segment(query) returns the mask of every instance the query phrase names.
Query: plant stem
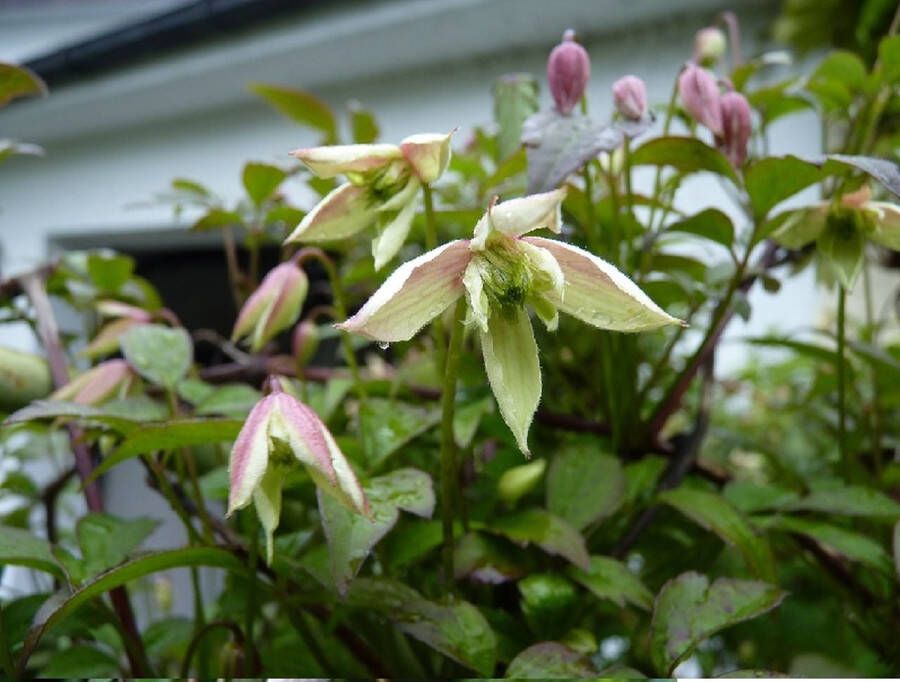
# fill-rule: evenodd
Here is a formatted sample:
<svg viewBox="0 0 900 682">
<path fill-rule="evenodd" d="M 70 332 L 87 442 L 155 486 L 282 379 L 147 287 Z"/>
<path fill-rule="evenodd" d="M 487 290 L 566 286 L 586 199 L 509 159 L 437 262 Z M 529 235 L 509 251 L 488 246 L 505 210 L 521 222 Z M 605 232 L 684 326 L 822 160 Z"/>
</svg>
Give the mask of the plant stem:
<svg viewBox="0 0 900 682">
<path fill-rule="evenodd" d="M 230 227 L 225 227 L 222 231 L 223 244 L 230 287 L 236 311 L 239 311 L 245 299 L 241 286 L 243 275 L 238 264 L 236 247 L 233 234 Z"/>
<path fill-rule="evenodd" d="M 881 410 L 877 370 L 873 366 L 870 370 L 872 397 L 872 442 L 874 463 L 876 472 L 881 474 L 883 463 Z M 866 261 L 863 272 L 866 321 L 866 341 L 874 346 L 877 342 L 877 328 L 874 313 L 871 280 L 870 264 Z"/>
<path fill-rule="evenodd" d="M 2 670 L 4 676 L 10 679 L 16 679 L 16 672 L 15 667 L 10 649 L 8 640 L 4 626 L 3 615 L 3 605 L 0 601 L 0 670 Z"/>
<path fill-rule="evenodd" d="M 846 382 L 845 335 L 845 319 L 846 291 L 843 286 L 839 285 L 838 292 L 836 328 L 838 365 L 837 370 L 838 416 L 838 441 L 840 458 L 843 465 L 848 467 L 847 455 L 846 430 Z"/>
<path fill-rule="evenodd" d="M 257 568 L 259 541 L 259 534 L 258 521 L 254 513 L 249 513 L 244 515 L 249 519 L 247 523 L 250 543 L 248 558 L 249 579 L 250 583 L 247 596 L 244 630 L 248 649 L 252 651 L 255 647 L 253 634 L 256 609 L 258 582 Z"/>
<path fill-rule="evenodd" d="M 206 679 L 210 677 L 210 658 L 208 645 L 202 638 L 202 634 L 206 631 L 207 625 L 198 568 L 195 566 L 191 566 L 190 571 L 194 600 L 194 637 L 198 640 L 197 651 L 198 662 L 197 669 L 197 677 L 201 679 Z"/>
<path fill-rule="evenodd" d="M 589 166 L 587 163 L 582 171 L 582 176 L 585 187 L 585 195 L 587 207 L 587 223 L 585 226 L 585 239 L 590 250 L 597 251 L 596 216 L 593 201 L 594 190 L 593 189 L 593 181 L 590 174 Z"/>
<path fill-rule="evenodd" d="M 456 447 L 453 430 L 456 390 L 461 353 L 465 307 L 464 299 L 460 298 L 455 307 L 445 365 L 442 400 L 441 449 L 440 457 L 441 471 L 441 508 L 442 518 L 444 579 L 449 592 L 453 583 L 454 575 L 454 535 L 453 500 L 457 498 L 456 491 L 458 480 L 456 469 Z"/>
<path fill-rule="evenodd" d="M 630 138 L 626 136 L 623 143 L 623 168 L 622 172 L 624 177 L 625 185 L 627 212 L 631 222 L 629 227 L 633 228 L 637 223 L 634 211 L 634 199 L 632 181 L 631 154 L 631 143 Z M 632 262 L 633 257 L 632 242 L 632 237 L 625 240 L 626 251 L 624 263 L 627 270 L 631 270 L 635 266 Z"/>
<path fill-rule="evenodd" d="M 432 190 L 429 184 L 423 184 L 423 200 L 425 212 L 425 246 L 428 251 L 437 248 L 437 227 L 433 204 Z M 440 315 L 434 319 L 432 326 L 433 337 L 436 354 L 437 371 L 438 377 L 444 371 L 446 359 L 445 351 L 446 345 L 446 336 L 443 321 Z"/>
</svg>

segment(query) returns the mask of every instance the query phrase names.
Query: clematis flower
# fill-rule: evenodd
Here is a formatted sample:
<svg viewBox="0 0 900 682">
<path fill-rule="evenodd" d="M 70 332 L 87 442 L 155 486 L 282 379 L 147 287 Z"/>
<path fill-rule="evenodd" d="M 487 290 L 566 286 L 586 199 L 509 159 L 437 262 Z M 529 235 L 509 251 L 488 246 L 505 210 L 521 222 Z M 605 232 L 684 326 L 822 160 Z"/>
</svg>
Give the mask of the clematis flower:
<svg viewBox="0 0 900 682">
<path fill-rule="evenodd" d="M 113 359 L 101 363 L 83 373 L 55 391 L 50 397 L 51 400 L 65 400 L 84 405 L 97 405 L 116 397 L 125 395 L 135 380 L 136 375 L 127 361 L 122 359 Z"/>
<path fill-rule="evenodd" d="M 721 136 L 723 132 L 723 126 L 719 88 L 715 77 L 710 71 L 694 64 L 688 64 L 679 77 L 678 82 L 679 95 L 684 109 L 698 122 L 710 129 L 716 137 Z"/>
<path fill-rule="evenodd" d="M 524 235 L 542 227 L 558 233 L 561 227 L 560 206 L 566 191 L 558 190 L 492 205 L 475 226 L 473 239 L 453 241 L 399 266 L 358 312 L 339 327 L 382 342 L 408 341 L 427 323 L 464 295 L 468 304 L 468 323 L 478 328 L 486 372 L 504 420 L 513 433 L 521 450 L 528 456 L 527 435 L 542 392 L 538 351 L 526 307 L 530 307 L 551 331 L 557 327 L 559 310 L 598 328 L 630 332 L 648 330 L 681 322 L 663 311 L 626 276 L 610 264 L 577 247 L 556 240 Z"/>
<path fill-rule="evenodd" d="M 298 318 L 308 291 L 308 278 L 301 268 L 294 262 L 290 261 L 281 264 L 269 271 L 253 294 L 247 299 L 238 316 L 232 334 L 232 341 L 251 335 L 251 348 L 254 352 L 259 351 L 266 342 L 283 330 L 291 326 Z"/>
<path fill-rule="evenodd" d="M 748 144 L 752 131 L 752 124 L 750 107 L 746 98 L 738 92 L 727 92 L 720 97 L 720 107 L 722 123 L 722 135 L 716 139 L 717 145 L 735 167 L 740 168 L 747 158 Z"/>
<path fill-rule="evenodd" d="M 441 176 L 448 166 L 451 154 L 450 143 L 451 134 L 418 134 L 406 138 L 399 144 L 366 144 L 340 145 L 300 149 L 290 152 L 320 178 L 330 178 L 343 174 L 349 180 L 324 197 L 303 219 L 286 241 L 314 243 L 338 240 L 352 236 L 371 226 L 377 226 L 377 235 L 372 243 L 375 268 L 379 269 L 396 255 L 407 237 L 415 214 L 419 190 L 423 184 L 431 184 Z"/>
<path fill-rule="evenodd" d="M 318 487 L 333 496 L 349 508 L 361 514 L 368 514 L 368 503 L 354 472 L 329 431 L 313 410 L 283 390 L 278 380 L 269 378 L 271 393 L 258 402 L 251 411 L 234 444 L 230 457 L 229 469 L 230 481 L 228 508 L 229 515 L 253 502 L 267 538 L 267 559 L 270 564 L 273 556 L 273 537 L 280 518 L 283 479 L 290 466 L 297 462 L 303 465 Z"/>
</svg>

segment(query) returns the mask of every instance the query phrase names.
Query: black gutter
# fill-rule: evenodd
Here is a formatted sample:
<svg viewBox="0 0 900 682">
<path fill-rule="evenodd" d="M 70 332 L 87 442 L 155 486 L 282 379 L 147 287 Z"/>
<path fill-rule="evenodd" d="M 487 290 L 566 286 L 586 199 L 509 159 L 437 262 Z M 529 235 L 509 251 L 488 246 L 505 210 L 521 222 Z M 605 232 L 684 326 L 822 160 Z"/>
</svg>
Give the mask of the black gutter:
<svg viewBox="0 0 900 682">
<path fill-rule="evenodd" d="M 118 68 L 150 56 L 158 56 L 160 52 L 188 47 L 203 41 L 250 28 L 262 22 L 328 4 L 329 0 L 196 0 L 172 10 L 119 27 L 36 58 L 25 64 L 52 87 Z"/>
</svg>

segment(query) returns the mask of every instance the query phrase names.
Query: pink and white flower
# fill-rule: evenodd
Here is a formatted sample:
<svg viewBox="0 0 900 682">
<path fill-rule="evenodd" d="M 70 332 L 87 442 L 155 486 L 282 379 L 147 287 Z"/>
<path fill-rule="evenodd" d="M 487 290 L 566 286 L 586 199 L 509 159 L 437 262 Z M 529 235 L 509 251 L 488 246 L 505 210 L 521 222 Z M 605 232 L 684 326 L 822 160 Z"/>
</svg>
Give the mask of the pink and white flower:
<svg viewBox="0 0 900 682">
<path fill-rule="evenodd" d="M 288 468 L 298 462 L 303 465 L 318 487 L 358 513 L 368 514 L 368 502 L 352 468 L 327 428 L 312 409 L 283 390 L 278 380 L 273 378 L 270 382 L 272 392 L 257 403 L 251 411 L 232 448 L 229 466 L 230 482 L 228 508 L 229 515 L 253 502 L 267 538 L 267 560 L 271 563 L 273 552 L 273 538 L 280 519 L 283 478 Z"/>
<path fill-rule="evenodd" d="M 417 134 L 406 138 L 399 144 L 362 144 L 326 146 L 294 150 L 291 155 L 303 162 L 316 176 L 328 179 L 342 174 L 349 180 L 324 197 L 303 219 L 286 241 L 291 242 L 316 243 L 339 240 L 352 236 L 373 225 L 377 227 L 377 235 L 371 244 L 377 270 L 397 254 L 408 236 L 416 210 L 418 193 L 422 185 L 434 183 L 447 168 L 451 157 L 450 140 L 451 134 Z"/>
<path fill-rule="evenodd" d="M 238 316 L 232 334 L 233 342 L 249 335 L 251 349 L 255 352 L 259 351 L 265 343 L 280 332 L 294 324 L 299 316 L 308 291 L 308 277 L 296 263 L 290 261 L 281 264 L 269 271 L 255 292 L 247 299 Z"/>
<path fill-rule="evenodd" d="M 138 377 L 125 359 L 114 359 L 100 363 L 76 377 L 50 395 L 50 400 L 63 400 L 85 405 L 97 405 L 117 397 L 123 397 Z"/>
<path fill-rule="evenodd" d="M 338 327 L 383 342 L 406 341 L 465 294 L 469 310 L 468 323 L 478 329 L 487 375 L 503 417 L 524 453 L 528 454 L 527 435 L 541 395 L 541 379 L 538 351 L 526 307 L 530 307 L 551 331 L 556 328 L 559 310 L 598 328 L 629 332 L 648 330 L 681 322 L 663 311 L 625 275 L 610 264 L 577 247 L 556 240 L 524 235 L 543 227 L 557 233 L 561 230 L 560 206 L 566 191 L 557 190 L 492 205 L 475 226 L 473 239 L 453 241 L 399 266 L 356 314 Z"/>
</svg>

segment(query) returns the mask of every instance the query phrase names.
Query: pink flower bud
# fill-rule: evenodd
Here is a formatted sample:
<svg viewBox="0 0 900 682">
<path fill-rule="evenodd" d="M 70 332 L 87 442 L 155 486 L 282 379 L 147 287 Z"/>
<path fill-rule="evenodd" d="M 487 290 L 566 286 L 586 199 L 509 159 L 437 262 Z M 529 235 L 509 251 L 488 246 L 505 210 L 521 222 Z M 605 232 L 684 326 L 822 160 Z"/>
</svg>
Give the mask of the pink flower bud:
<svg viewBox="0 0 900 682">
<path fill-rule="evenodd" d="M 292 337 L 292 353 L 299 368 L 305 367 L 318 348 L 319 336 L 317 324 L 309 320 L 305 320 L 296 325 Z"/>
<path fill-rule="evenodd" d="M 716 137 L 719 147 L 735 167 L 740 167 L 746 159 L 749 139 L 752 131 L 751 111 L 748 102 L 742 94 L 735 92 L 729 92 L 721 96 L 720 103 L 722 126 L 723 131 L 721 137 Z"/>
<path fill-rule="evenodd" d="M 586 50 L 575 41 L 575 33 L 570 29 L 565 32 L 562 42 L 553 49 L 549 56 L 547 66 L 547 75 L 549 87 L 558 111 L 563 114 L 569 114 L 581 99 L 590 77 L 590 59 Z"/>
<path fill-rule="evenodd" d="M 694 59 L 698 64 L 706 66 L 714 66 L 724 54 L 727 47 L 727 40 L 723 31 L 716 27 L 711 26 L 701 29 L 696 33 L 694 43 Z"/>
<path fill-rule="evenodd" d="M 679 93 L 682 104 L 687 112 L 698 122 L 710 129 L 717 136 L 722 135 L 722 122 L 718 87 L 715 77 L 709 71 L 694 64 L 688 64 L 679 78 L 678 85 Z"/>
<path fill-rule="evenodd" d="M 612 87 L 613 96 L 616 109 L 626 120 L 639 121 L 647 114 L 647 103 L 646 86 L 642 79 L 632 75 L 626 75 L 615 82 Z"/>
<path fill-rule="evenodd" d="M 85 372 L 58 389 L 49 397 L 53 400 L 65 400 L 84 405 L 97 405 L 125 393 L 136 377 L 128 362 L 122 359 L 113 359 L 99 364 Z"/>
<path fill-rule="evenodd" d="M 232 335 L 232 341 L 251 335 L 251 348 L 254 352 L 260 350 L 265 343 L 281 331 L 291 326 L 298 318 L 308 290 L 308 280 L 302 269 L 292 262 L 287 262 L 279 265 L 270 271 L 253 294 L 247 299 L 238 316 Z"/>
</svg>

